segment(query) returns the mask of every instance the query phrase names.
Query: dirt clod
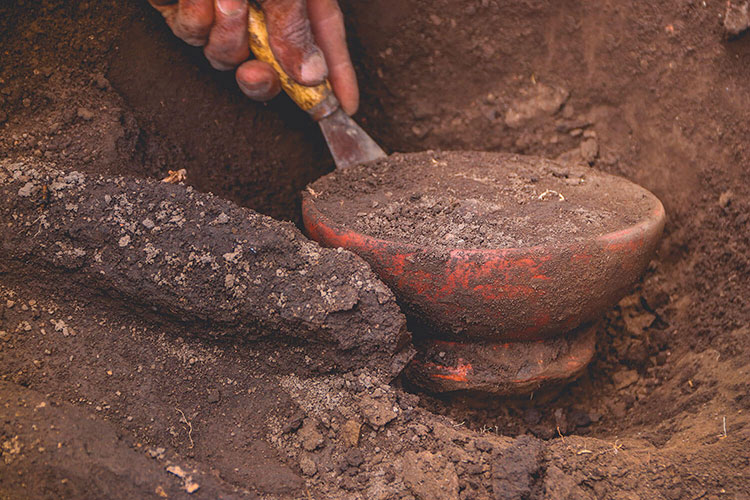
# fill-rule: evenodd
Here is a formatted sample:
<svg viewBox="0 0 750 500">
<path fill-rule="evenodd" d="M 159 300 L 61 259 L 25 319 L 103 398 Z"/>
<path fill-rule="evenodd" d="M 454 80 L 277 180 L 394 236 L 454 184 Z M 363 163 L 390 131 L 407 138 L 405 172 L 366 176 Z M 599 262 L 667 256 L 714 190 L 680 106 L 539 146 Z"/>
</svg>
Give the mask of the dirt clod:
<svg viewBox="0 0 750 500">
<path fill-rule="evenodd" d="M 458 500 L 458 479 L 453 465 L 440 455 L 425 451 L 418 453 L 410 451 L 403 456 L 403 480 L 415 496 L 420 500 Z"/>
<path fill-rule="evenodd" d="M 397 375 L 411 356 L 404 319 L 390 291 L 375 277 L 364 262 L 350 254 L 323 249 L 305 239 L 295 228 L 178 185 L 123 179 L 94 178 L 75 172 L 65 174 L 52 169 L 30 171 L 33 181 L 15 164 L 2 167 L 9 178 L 18 178 L 0 186 L 0 212 L 7 265 L 27 265 L 38 262 L 37 272 L 70 273 L 69 278 L 131 297 L 147 308 L 196 322 L 197 331 L 210 320 L 212 330 L 229 329 L 246 335 L 265 336 L 272 331 L 279 339 L 295 337 L 319 344 L 321 353 L 308 369 L 362 366 L 379 367 L 385 377 Z M 34 212 L 38 201 L 33 197 L 47 184 L 53 201 L 41 218 Z M 208 225 L 222 213 L 231 214 L 235 225 Z M 154 226 L 132 223 L 154 217 Z M 327 256 L 339 262 L 334 273 Z M 53 242 L 51 246 L 38 244 L 41 240 Z M 226 286 L 217 288 L 212 285 L 218 281 Z M 149 289 L 147 300 L 142 290 Z"/>
<path fill-rule="evenodd" d="M 82 119 L 88 121 L 92 120 L 94 117 L 94 113 L 90 110 L 82 107 L 77 109 L 77 116 Z"/>
<path fill-rule="evenodd" d="M 308 451 L 313 451 L 324 443 L 324 437 L 318 429 L 318 422 L 313 419 L 306 419 L 297 434 L 303 448 Z"/>
<path fill-rule="evenodd" d="M 354 447 L 358 447 L 360 438 L 362 424 L 355 420 L 350 419 L 346 421 L 342 427 L 341 432 L 341 439 L 347 446 Z"/>
<path fill-rule="evenodd" d="M 394 410 L 393 403 L 384 398 L 375 399 L 366 395 L 360 402 L 360 408 L 363 416 L 369 424 L 376 428 L 382 427 L 395 418 L 396 418 L 397 414 Z"/>
<path fill-rule="evenodd" d="M 741 34 L 750 27 L 750 20 L 749 5 L 747 1 L 728 0 L 726 4 L 726 10 L 724 14 L 724 19 L 723 24 L 726 34 L 730 37 L 734 37 Z"/>
<path fill-rule="evenodd" d="M 532 491 L 536 488 L 535 479 L 542 466 L 543 452 L 543 447 L 539 441 L 522 435 L 511 446 L 501 451 L 493 460 L 492 476 L 494 497 L 497 500 L 507 500 L 531 497 Z"/>
<path fill-rule="evenodd" d="M 303 474 L 307 476 L 314 476 L 317 472 L 317 466 L 315 462 L 311 458 L 307 456 L 303 456 L 300 460 L 299 464 Z"/>
</svg>

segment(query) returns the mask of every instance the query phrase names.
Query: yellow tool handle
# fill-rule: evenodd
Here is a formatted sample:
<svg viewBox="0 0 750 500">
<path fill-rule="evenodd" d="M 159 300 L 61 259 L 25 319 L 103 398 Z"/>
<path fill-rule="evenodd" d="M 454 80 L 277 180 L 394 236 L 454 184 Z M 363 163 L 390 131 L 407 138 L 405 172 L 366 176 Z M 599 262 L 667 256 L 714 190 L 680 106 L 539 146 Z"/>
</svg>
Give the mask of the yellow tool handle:
<svg viewBox="0 0 750 500">
<path fill-rule="evenodd" d="M 271 65 L 279 75 L 282 88 L 300 108 L 306 111 L 318 120 L 332 113 L 338 106 L 338 102 L 333 94 L 330 84 L 327 80 L 317 86 L 307 86 L 297 83 L 284 71 L 274 55 L 270 46 L 264 11 L 254 1 L 250 1 L 249 6 L 249 20 L 248 24 L 250 48 L 257 59 L 265 62 Z"/>
</svg>

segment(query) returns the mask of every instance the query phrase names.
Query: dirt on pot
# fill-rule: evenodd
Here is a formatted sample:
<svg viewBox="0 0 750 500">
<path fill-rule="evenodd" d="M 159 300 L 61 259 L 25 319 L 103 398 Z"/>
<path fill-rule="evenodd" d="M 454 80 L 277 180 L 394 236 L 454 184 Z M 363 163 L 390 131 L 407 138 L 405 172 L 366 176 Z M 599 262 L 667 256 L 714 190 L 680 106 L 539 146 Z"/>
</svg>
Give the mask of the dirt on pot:
<svg viewBox="0 0 750 500">
<path fill-rule="evenodd" d="M 310 185 L 308 189 L 318 209 L 338 226 L 377 238 L 415 245 L 428 250 L 438 247 L 444 249 L 467 248 L 471 249 L 522 248 L 545 244 L 577 242 L 632 226 L 647 216 L 650 205 L 642 189 L 581 165 L 562 165 L 548 160 L 512 155 L 471 152 L 429 152 L 414 154 L 396 154 L 381 162 L 334 172 Z"/>
<path fill-rule="evenodd" d="M 45 242 L 26 225 L 4 229 L 0 299 L 0 496 L 4 498 L 429 498 L 748 498 L 750 424 L 749 420 L 747 275 L 750 270 L 748 147 L 750 38 L 726 36 L 727 2 L 517 2 L 342 2 L 363 93 L 361 124 L 390 151 L 478 150 L 540 155 L 625 176 L 658 195 L 670 216 L 658 257 L 637 289 L 610 312 L 597 332 L 597 352 L 586 374 L 560 392 L 503 401 L 472 395 L 438 398 L 384 383 L 367 368 L 318 361 L 321 348 L 282 316 L 274 320 L 284 339 L 258 326 L 250 309 L 241 311 L 263 338 L 242 340 L 244 331 L 220 305 L 194 297 L 208 315 L 223 314 L 227 335 L 208 339 L 205 322 L 158 284 L 157 269 L 139 268 L 106 221 L 101 235 L 87 234 L 74 212 L 45 195 L 41 179 L 17 205 L 2 204 L 12 223 L 51 224 L 55 237 Z M 79 171 L 105 195 L 145 190 L 150 197 L 191 207 L 199 202 L 243 216 L 249 232 L 262 220 L 270 234 L 289 235 L 289 267 L 304 270 L 309 263 L 294 252 L 310 244 L 288 226 L 249 211 L 297 222 L 299 191 L 333 167 L 314 125 L 284 97 L 266 106 L 246 101 L 235 88 L 232 75 L 211 70 L 200 51 L 180 44 L 146 3 L 33 1 L 0 6 L 0 156 L 24 175 L 54 169 L 66 176 Z M 84 269 L 96 269 L 95 251 L 77 268 L 76 246 L 55 248 L 55 241 L 103 242 L 103 260 L 122 277 L 135 276 L 125 295 Z M 367 269 L 350 257 L 325 252 L 321 266 L 369 276 Z M 214 198 L 177 186 L 154 186 L 168 171 L 184 168 L 189 186 Z M 163 247 L 188 254 L 189 242 L 208 240 L 195 225 L 196 237 L 178 232 Z M 34 264 L 23 267 L 4 257 L 22 241 Z M 64 205 L 103 206 L 104 201 L 82 191 Z M 141 224 L 148 204 L 123 215 L 126 224 Z M 215 281 L 204 275 L 214 293 L 225 293 L 226 275 Z M 349 315 L 370 321 L 354 308 Z"/>
</svg>

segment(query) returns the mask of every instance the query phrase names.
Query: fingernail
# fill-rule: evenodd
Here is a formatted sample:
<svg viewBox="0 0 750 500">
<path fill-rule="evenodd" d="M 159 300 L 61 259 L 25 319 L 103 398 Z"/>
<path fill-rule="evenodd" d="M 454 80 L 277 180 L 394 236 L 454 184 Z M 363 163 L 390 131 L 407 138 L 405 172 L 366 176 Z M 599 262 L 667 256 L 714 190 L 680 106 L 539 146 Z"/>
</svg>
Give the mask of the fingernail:
<svg viewBox="0 0 750 500">
<path fill-rule="evenodd" d="M 303 62 L 300 68 L 300 75 L 304 82 L 310 84 L 316 83 L 321 81 L 326 77 L 327 67 L 325 60 L 319 52 L 314 52 Z"/>
<path fill-rule="evenodd" d="M 266 98 L 271 89 L 272 82 L 265 81 L 255 82 L 251 83 L 238 81 L 238 85 L 240 86 L 244 93 L 253 98 Z"/>
<path fill-rule="evenodd" d="M 240 14 L 244 11 L 244 7 L 246 2 L 245 0 L 216 0 L 218 9 L 225 15 L 232 17 Z"/>
</svg>

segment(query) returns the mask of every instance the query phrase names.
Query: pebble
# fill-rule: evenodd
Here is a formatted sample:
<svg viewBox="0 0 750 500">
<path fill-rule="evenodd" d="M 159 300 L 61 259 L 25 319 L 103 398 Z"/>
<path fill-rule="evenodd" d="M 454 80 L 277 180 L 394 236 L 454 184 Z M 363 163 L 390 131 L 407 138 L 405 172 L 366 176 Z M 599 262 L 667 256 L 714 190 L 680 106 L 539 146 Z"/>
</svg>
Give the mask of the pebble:
<svg viewBox="0 0 750 500">
<path fill-rule="evenodd" d="M 187 472 L 178 465 L 171 465 L 167 467 L 166 466 L 166 470 L 171 473 L 182 479 L 183 479 L 187 476 Z"/>
<path fill-rule="evenodd" d="M 185 482 L 185 490 L 188 494 L 192 494 L 200 488 L 200 486 L 197 482 L 193 481 L 190 477 Z"/>
<path fill-rule="evenodd" d="M 345 422 L 341 429 L 341 439 L 347 446 L 352 447 L 357 447 L 359 443 L 361 428 L 362 424 L 355 420 L 350 419 Z"/>
<path fill-rule="evenodd" d="M 656 356 L 656 361 L 659 366 L 662 366 L 667 362 L 668 356 L 666 351 L 660 351 Z"/>
<path fill-rule="evenodd" d="M 207 401 L 210 403 L 216 403 L 220 401 L 220 396 L 221 398 L 220 391 L 217 389 L 207 389 Z"/>
<path fill-rule="evenodd" d="M 29 197 L 31 194 L 35 186 L 32 182 L 27 182 L 25 185 L 20 188 L 17 194 L 21 197 Z"/>
<path fill-rule="evenodd" d="M 309 457 L 303 456 L 300 460 L 299 464 L 303 474 L 307 476 L 314 476 L 317 472 L 317 466 L 315 462 Z"/>
<path fill-rule="evenodd" d="M 119 247 L 125 247 L 129 245 L 130 241 L 130 237 L 129 235 L 125 235 L 121 237 L 118 242 Z"/>
<path fill-rule="evenodd" d="M 77 110 L 77 116 L 82 119 L 88 121 L 92 120 L 94 116 L 93 112 L 85 108 L 81 107 L 80 106 Z"/>
<path fill-rule="evenodd" d="M 285 424 L 282 430 L 283 434 L 289 433 L 296 430 L 300 428 L 303 422 L 304 418 L 304 414 L 300 413 L 297 413 L 290 418 Z"/>
<path fill-rule="evenodd" d="M 599 148 L 598 143 L 595 139 L 591 138 L 583 141 L 580 148 L 583 160 L 589 163 L 593 163 L 597 157 L 599 153 Z"/>
<path fill-rule="evenodd" d="M 748 2 L 735 2 L 729 1 L 726 2 L 727 7 L 724 16 L 724 29 L 727 36 L 734 37 L 739 35 L 750 27 L 750 16 Z"/>
<path fill-rule="evenodd" d="M 639 378 L 638 374 L 636 370 L 627 370 L 623 371 L 617 372 L 611 376 L 612 377 L 615 387 L 618 390 L 623 389 L 635 383 Z"/>
<path fill-rule="evenodd" d="M 0 331 L 0 340 L 2 341 L 7 342 L 9 341 L 11 336 L 10 335 L 8 332 L 3 330 L 4 331 Z"/>
<path fill-rule="evenodd" d="M 731 203 L 733 199 L 734 195 L 732 191 L 731 190 L 727 190 L 727 191 L 722 192 L 719 197 L 718 203 L 721 208 L 727 208 Z"/>
<path fill-rule="evenodd" d="M 99 73 L 100 74 L 96 74 L 94 78 L 94 82 L 97 88 L 104 90 L 108 88 L 109 87 L 109 83 L 107 79 L 103 75 Z"/>
<path fill-rule="evenodd" d="M 353 449 L 347 452 L 345 456 L 347 463 L 351 466 L 355 467 L 359 467 L 364 461 L 361 451 L 358 449 Z"/>
</svg>

